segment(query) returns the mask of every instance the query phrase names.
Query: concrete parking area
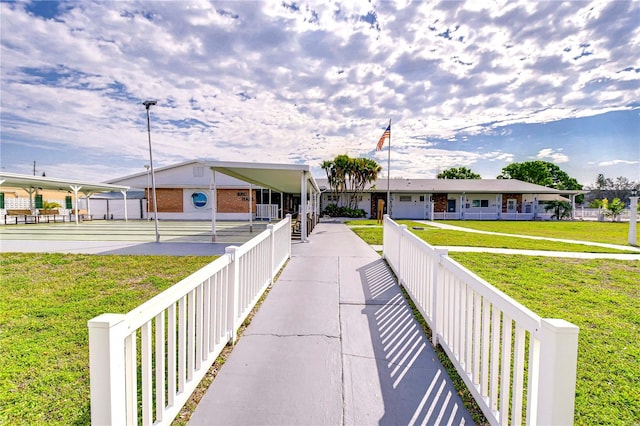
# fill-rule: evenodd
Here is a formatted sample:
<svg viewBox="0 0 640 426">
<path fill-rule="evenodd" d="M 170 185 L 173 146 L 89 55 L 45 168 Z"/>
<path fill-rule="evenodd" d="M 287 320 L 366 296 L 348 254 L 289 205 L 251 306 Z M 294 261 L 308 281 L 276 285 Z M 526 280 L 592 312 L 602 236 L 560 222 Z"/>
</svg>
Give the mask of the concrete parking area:
<svg viewBox="0 0 640 426">
<path fill-rule="evenodd" d="M 254 222 L 250 228 L 249 222 L 220 222 L 216 223 L 217 235 L 215 244 L 211 240 L 211 223 L 207 221 L 159 221 L 160 243 L 155 243 L 155 225 L 153 221 L 136 220 L 126 221 L 105 221 L 86 221 L 79 224 L 71 223 L 51 223 L 8 225 L 0 225 L 0 252 L 40 252 L 104 254 L 169 255 L 211 255 L 222 254 L 228 245 L 241 245 L 266 229 L 267 222 Z"/>
</svg>

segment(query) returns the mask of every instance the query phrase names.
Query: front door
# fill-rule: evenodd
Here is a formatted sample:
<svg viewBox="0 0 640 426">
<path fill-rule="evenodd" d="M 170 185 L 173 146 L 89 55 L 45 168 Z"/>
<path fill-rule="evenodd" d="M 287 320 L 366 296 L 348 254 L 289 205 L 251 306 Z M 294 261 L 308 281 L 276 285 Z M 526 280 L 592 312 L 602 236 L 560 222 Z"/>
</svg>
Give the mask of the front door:
<svg viewBox="0 0 640 426">
<path fill-rule="evenodd" d="M 516 213 L 517 211 L 517 199 L 508 199 L 507 202 L 507 213 Z"/>
<path fill-rule="evenodd" d="M 377 214 L 378 200 L 382 200 L 385 201 L 385 205 L 384 209 L 383 214 L 387 214 L 386 202 L 387 194 L 385 193 L 372 193 L 371 196 L 371 214 L 370 218 L 375 219 L 377 218 Z"/>
<path fill-rule="evenodd" d="M 448 200 L 447 201 L 447 212 L 451 213 L 455 213 L 456 211 L 456 199 L 450 199 Z"/>
</svg>

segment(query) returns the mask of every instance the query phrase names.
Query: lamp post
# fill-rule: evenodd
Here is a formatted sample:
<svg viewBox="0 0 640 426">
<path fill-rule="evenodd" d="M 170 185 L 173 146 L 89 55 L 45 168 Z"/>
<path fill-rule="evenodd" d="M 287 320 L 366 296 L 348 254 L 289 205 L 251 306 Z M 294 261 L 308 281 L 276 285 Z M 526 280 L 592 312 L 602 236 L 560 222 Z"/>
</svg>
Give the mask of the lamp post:
<svg viewBox="0 0 640 426">
<path fill-rule="evenodd" d="M 150 183 L 149 178 L 150 180 L 149 171 L 150 166 L 147 164 L 144 165 L 144 166 L 147 172 L 147 187 L 146 185 L 147 193 L 147 203 L 146 208 L 147 218 L 148 222 L 150 220 L 149 213 L 149 203 L 150 187 Z"/>
<path fill-rule="evenodd" d="M 155 181 L 154 170 L 153 166 L 152 153 L 151 137 L 150 130 L 150 107 L 157 104 L 157 101 L 153 100 L 148 100 L 141 103 L 145 106 L 147 114 L 148 139 L 149 145 L 150 168 L 151 172 L 152 195 L 154 215 L 156 242 L 159 242 L 160 238 L 158 227 L 157 207 L 157 203 Z"/>
<path fill-rule="evenodd" d="M 630 217 L 628 237 L 628 243 L 631 245 L 637 245 L 637 237 L 636 226 L 637 218 L 638 200 L 637 191 L 635 188 L 631 191 L 630 204 Z"/>
</svg>

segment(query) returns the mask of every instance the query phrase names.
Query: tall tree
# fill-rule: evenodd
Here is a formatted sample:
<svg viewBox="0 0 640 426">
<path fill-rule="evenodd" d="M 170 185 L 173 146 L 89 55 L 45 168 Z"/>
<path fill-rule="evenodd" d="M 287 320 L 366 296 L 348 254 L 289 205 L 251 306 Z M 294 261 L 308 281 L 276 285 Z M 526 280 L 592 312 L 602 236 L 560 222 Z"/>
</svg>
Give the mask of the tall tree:
<svg viewBox="0 0 640 426">
<path fill-rule="evenodd" d="M 583 189 L 582 185 L 578 183 L 576 179 L 571 177 L 554 163 L 537 160 L 518 163 L 513 163 L 503 168 L 501 174 L 496 178 L 501 179 L 515 179 L 547 187 L 564 190 L 574 190 Z"/>
<path fill-rule="evenodd" d="M 323 161 L 320 166 L 326 173 L 332 192 L 336 196 L 339 205 L 345 197 L 343 196 L 347 191 L 351 193 L 348 199 L 348 207 L 353 209 L 357 208 L 359 196 L 364 190 L 367 184 L 374 182 L 382 169 L 380 165 L 373 160 L 366 158 L 351 158 L 347 155 L 338 155 L 332 160 Z"/>
<path fill-rule="evenodd" d="M 595 200 L 610 199 L 609 200 L 617 198 L 627 203 L 633 189 L 640 190 L 640 182 L 634 182 L 625 177 L 621 176 L 618 177 L 614 180 L 610 178 L 606 178 L 603 174 L 599 174 L 594 185 L 587 186 L 586 189 L 590 190 L 586 197 L 587 202 L 593 203 Z"/>
<path fill-rule="evenodd" d="M 437 179 L 481 179 L 480 175 L 465 167 L 458 168 L 450 168 L 443 171 L 437 175 Z"/>
</svg>

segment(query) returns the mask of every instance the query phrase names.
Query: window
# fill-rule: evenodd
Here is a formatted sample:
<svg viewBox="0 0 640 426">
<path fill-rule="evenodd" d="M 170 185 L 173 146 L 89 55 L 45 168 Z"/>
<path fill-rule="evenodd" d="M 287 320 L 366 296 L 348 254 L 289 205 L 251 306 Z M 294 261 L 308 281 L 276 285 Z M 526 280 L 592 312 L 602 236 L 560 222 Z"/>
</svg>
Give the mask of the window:
<svg viewBox="0 0 640 426">
<path fill-rule="evenodd" d="M 399 201 L 402 202 L 410 202 L 412 201 L 412 197 L 409 195 L 400 195 L 399 197 Z"/>
<path fill-rule="evenodd" d="M 489 207 L 489 200 L 472 200 L 472 207 L 478 208 L 483 207 Z"/>
<path fill-rule="evenodd" d="M 419 200 L 420 202 L 424 202 L 425 201 L 425 197 L 424 195 L 420 195 Z"/>
</svg>

